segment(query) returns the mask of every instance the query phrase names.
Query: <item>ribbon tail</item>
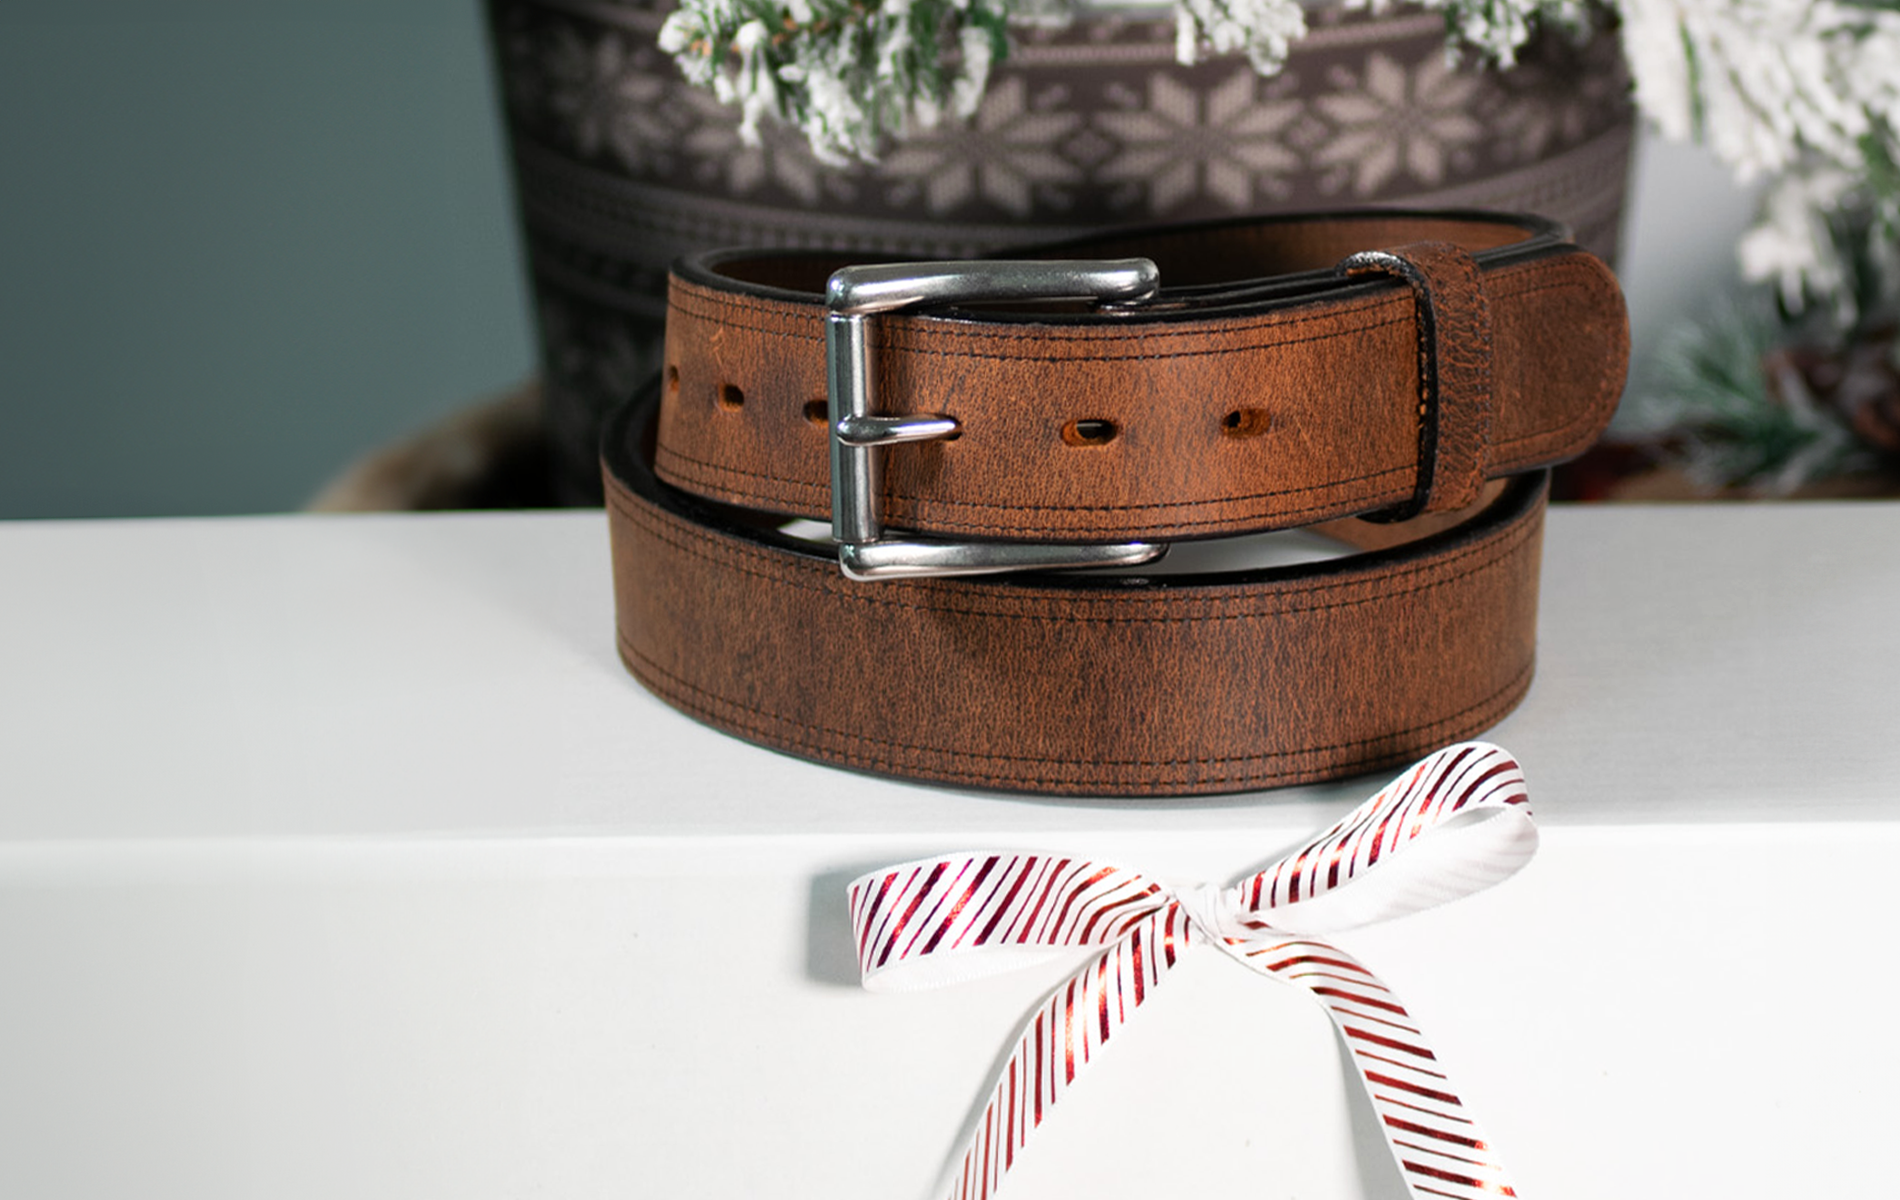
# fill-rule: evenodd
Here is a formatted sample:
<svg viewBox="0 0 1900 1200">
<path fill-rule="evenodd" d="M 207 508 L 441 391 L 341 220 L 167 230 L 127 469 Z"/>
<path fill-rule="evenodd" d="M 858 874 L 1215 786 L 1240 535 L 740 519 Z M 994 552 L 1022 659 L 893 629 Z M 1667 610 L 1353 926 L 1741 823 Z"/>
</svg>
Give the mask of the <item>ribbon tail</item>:
<svg viewBox="0 0 1900 1200">
<path fill-rule="evenodd" d="M 1325 1007 L 1352 1059 L 1410 1195 L 1417 1199 L 1449 1197 L 1465 1200 L 1517 1195 L 1489 1138 L 1460 1099 L 1418 1025 L 1390 989 L 1370 971 L 1333 944 L 1307 936 L 1287 935 L 1234 948 L 1249 966 L 1307 990 Z"/>
<path fill-rule="evenodd" d="M 1187 918 L 1178 904 L 1170 903 L 1139 921 L 1056 990 L 1025 1023 L 959 1156 L 951 1160 L 951 1175 L 937 1191 L 950 1200 L 986 1200 L 993 1195 L 1031 1135 L 1114 1034 L 1127 1022 L 1176 963 L 1190 940 Z"/>
</svg>

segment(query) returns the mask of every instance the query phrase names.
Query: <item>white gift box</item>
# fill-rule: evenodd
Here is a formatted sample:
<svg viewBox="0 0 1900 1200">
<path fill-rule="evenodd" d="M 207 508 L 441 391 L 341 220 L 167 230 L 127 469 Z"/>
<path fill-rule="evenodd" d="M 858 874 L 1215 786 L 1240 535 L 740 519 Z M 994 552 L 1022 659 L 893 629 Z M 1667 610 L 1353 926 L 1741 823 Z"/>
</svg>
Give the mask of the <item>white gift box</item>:
<svg viewBox="0 0 1900 1200">
<path fill-rule="evenodd" d="M 1025 1016 L 1087 954 L 938 991 L 876 996 L 857 987 L 843 885 L 867 869 L 946 851 L 1046 849 L 1117 861 L 1172 882 L 1230 881 L 1317 832 L 1383 784 L 1384 778 L 1196 801 L 1064 801 L 929 789 L 807 764 L 712 733 L 646 695 L 614 658 L 603 517 L 577 514 L 0 524 L 0 1195 L 25 1197 L 662 1196 L 927 1199 Z M 1539 675 L 1524 706 L 1487 735 L 1524 764 L 1544 846 L 1522 873 L 1482 895 L 1336 939 L 1386 980 L 1418 1019 L 1528 1198 L 1865 1194 L 1884 1178 L 1900 1037 L 1884 1014 L 1900 841 L 1900 505 L 1749 508 L 1554 510 L 1546 537 Z M 1003 1186 L 1009 1199 L 1172 1195 L 1399 1197 L 1404 1189 L 1324 1013 L 1308 999 L 1198 946 L 1046 1119 Z"/>
</svg>

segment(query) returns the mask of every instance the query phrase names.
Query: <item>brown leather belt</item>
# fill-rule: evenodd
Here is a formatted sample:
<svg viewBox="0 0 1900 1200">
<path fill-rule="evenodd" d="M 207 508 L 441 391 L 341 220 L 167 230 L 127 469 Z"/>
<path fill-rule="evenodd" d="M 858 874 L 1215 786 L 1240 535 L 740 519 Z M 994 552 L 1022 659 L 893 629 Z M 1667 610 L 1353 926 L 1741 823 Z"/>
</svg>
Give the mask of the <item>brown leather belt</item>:
<svg viewBox="0 0 1900 1200">
<path fill-rule="evenodd" d="M 665 372 L 609 421 L 602 444 L 622 658 L 659 697 L 707 723 L 765 745 L 839 765 L 948 784 L 1065 794 L 1150 795 L 1225 792 L 1313 781 L 1391 766 L 1488 727 L 1516 705 L 1531 681 L 1546 466 L 1582 452 L 1609 421 L 1624 382 L 1628 333 L 1620 292 L 1609 270 L 1546 221 L 1486 214 L 1370 212 L 1219 223 L 1119 234 L 1036 253 L 1033 262 L 853 266 L 826 254 L 732 251 L 682 261 L 671 279 Z M 1317 525 L 1365 552 L 1300 566 L 1231 566 L 1245 535 Z M 1187 573 L 1072 571 L 1064 567 L 1145 563 L 1171 544 L 1211 539 L 1213 566 Z M 790 518 L 830 519 L 837 550 L 783 529 Z M 1093 296 L 1052 312 L 1028 299 Z"/>
</svg>

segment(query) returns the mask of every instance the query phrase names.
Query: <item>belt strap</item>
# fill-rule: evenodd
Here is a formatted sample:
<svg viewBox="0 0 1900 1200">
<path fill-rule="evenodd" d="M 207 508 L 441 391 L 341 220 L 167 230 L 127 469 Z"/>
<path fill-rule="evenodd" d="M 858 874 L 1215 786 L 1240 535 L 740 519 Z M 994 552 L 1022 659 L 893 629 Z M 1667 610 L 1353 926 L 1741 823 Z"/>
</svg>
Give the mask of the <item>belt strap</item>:
<svg viewBox="0 0 1900 1200">
<path fill-rule="evenodd" d="M 1425 512 L 1463 507 L 1475 502 L 1486 479 L 1493 400 L 1492 367 L 1494 335 L 1480 267 L 1469 253 L 1449 243 L 1431 242 L 1352 254 L 1340 266 L 1350 276 L 1384 273 L 1400 278 L 1412 287 L 1419 349 L 1418 478 L 1412 502 L 1390 518 L 1403 519 Z"/>
<path fill-rule="evenodd" d="M 1192 226 L 1051 248 L 1050 257 L 1141 254 L 1159 263 L 1163 292 L 1130 312 L 941 312 L 876 318 L 872 328 L 880 408 L 956 416 L 960 438 L 889 448 L 881 487 L 886 521 L 932 534 L 1049 541 L 1252 533 L 1360 513 L 1325 530 L 1371 550 L 1318 564 L 1133 575 L 1087 573 L 859 582 L 843 577 L 828 551 L 779 530 L 786 518 L 830 516 L 821 286 L 840 258 L 743 252 L 684 262 L 675 270 L 666 373 L 608 421 L 603 446 L 621 656 L 662 699 L 714 726 L 797 755 L 902 777 L 969 786 L 1070 794 L 1139 795 L 1237 791 L 1331 778 L 1398 764 L 1491 726 L 1521 699 L 1531 679 L 1546 464 L 1582 451 L 1606 423 L 1620 390 L 1628 341 L 1619 292 L 1605 268 L 1540 221 L 1465 214 L 1376 214 Z"/>
<path fill-rule="evenodd" d="M 1432 296 L 1454 353 L 1437 355 L 1441 371 L 1473 349 L 1449 263 L 1413 260 L 1426 283 L 1337 268 L 1351 254 L 1419 242 L 1447 243 L 1469 254 L 1491 334 L 1489 419 L 1470 423 L 1460 436 L 1484 435 L 1484 476 L 1514 474 L 1578 455 L 1609 421 L 1625 379 L 1627 328 L 1619 290 L 1608 269 L 1545 222 L 1497 217 L 1373 214 L 1182 227 L 1048 248 L 1046 257 L 1153 258 L 1165 289 L 1154 302 L 1111 313 L 906 313 L 875 317 L 870 330 L 880 404 L 892 416 L 941 412 L 959 421 L 960 437 L 893 448 L 884 457 L 882 511 L 886 522 L 933 537 L 1044 541 L 1170 540 L 1283 528 L 1392 508 L 1429 491 L 1431 438 L 1421 438 L 1421 295 Z M 682 490 L 737 506 L 830 519 L 823 330 L 825 279 L 848 260 L 833 256 L 739 251 L 705 255 L 678 263 L 671 283 L 665 357 L 668 388 L 655 464 L 660 478 Z M 1438 438 L 1439 448 L 1470 454 L 1457 438 Z"/>
</svg>

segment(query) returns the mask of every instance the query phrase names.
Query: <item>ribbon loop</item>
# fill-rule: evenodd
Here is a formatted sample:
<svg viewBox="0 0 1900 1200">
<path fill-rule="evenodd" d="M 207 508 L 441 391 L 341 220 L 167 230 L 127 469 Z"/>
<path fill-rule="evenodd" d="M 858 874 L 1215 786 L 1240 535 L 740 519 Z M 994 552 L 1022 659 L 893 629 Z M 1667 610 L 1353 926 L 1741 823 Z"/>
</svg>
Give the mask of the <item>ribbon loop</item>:
<svg viewBox="0 0 1900 1200">
<path fill-rule="evenodd" d="M 1398 999 L 1371 971 L 1317 934 L 1404 915 L 1483 889 L 1520 869 L 1537 847 L 1522 772 L 1507 752 L 1485 743 L 1464 743 L 1430 756 L 1310 842 L 1234 887 L 1205 884 L 1171 890 L 1125 868 L 1060 855 L 971 853 L 902 864 L 861 877 L 848 888 L 863 982 L 875 991 L 934 986 L 993 973 L 1076 946 L 1106 946 L 1048 998 L 1023 1028 L 947 1188 L 953 1200 L 986 1200 L 1031 1134 L 1103 1044 L 1128 1021 L 1196 939 L 1209 942 L 1258 972 L 1306 990 L 1330 1015 L 1357 1069 L 1412 1197 L 1515 1196 L 1488 1141 L 1456 1095 L 1422 1033 Z"/>
<path fill-rule="evenodd" d="M 1248 907 L 1279 928 L 1321 933 L 1363 926 L 1417 912 L 1484 889 L 1516 872 L 1533 856 L 1538 842 L 1522 771 L 1508 753 L 1486 743 L 1464 743 L 1429 756 L 1325 832 L 1240 885 Z"/>
</svg>

